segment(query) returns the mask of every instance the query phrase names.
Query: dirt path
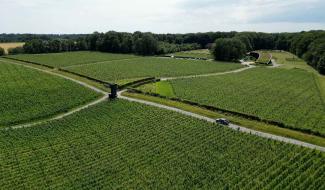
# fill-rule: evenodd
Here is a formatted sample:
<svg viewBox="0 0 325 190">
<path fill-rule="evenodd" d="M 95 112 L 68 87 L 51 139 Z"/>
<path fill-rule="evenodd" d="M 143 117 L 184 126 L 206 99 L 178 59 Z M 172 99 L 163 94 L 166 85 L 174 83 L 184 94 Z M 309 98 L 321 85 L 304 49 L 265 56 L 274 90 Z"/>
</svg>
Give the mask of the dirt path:
<svg viewBox="0 0 325 190">
<path fill-rule="evenodd" d="M 307 143 L 293 139 L 279 136 L 262 132 L 246 128 L 245 127 L 233 124 L 230 124 L 228 127 L 234 130 L 236 130 L 265 138 L 288 143 L 313 149 L 316 149 L 325 152 L 325 147 L 323 147 Z M 189 116 L 206 121 L 211 123 L 215 123 L 215 120 L 207 117 L 203 116 L 197 114 L 172 107 L 167 106 L 148 101 L 142 100 L 137 99 L 124 96 L 121 94 L 126 90 L 118 92 L 118 98 L 133 102 L 136 102 L 151 106 L 173 111 Z"/>
<path fill-rule="evenodd" d="M 241 72 L 249 69 L 255 68 L 255 66 L 253 65 L 247 65 L 246 67 L 235 70 L 224 72 L 212 73 L 208 74 L 194 75 L 185 76 L 173 77 L 167 77 L 159 79 L 162 81 L 172 80 L 183 79 L 195 78 L 200 77 L 206 77 L 222 75 L 228 74 Z"/>
<path fill-rule="evenodd" d="M 50 121 L 58 120 L 88 108 L 101 102 L 105 101 L 108 97 L 108 93 L 88 84 L 66 76 L 46 70 L 41 69 L 37 68 L 27 65 L 9 61 L 0 60 L 0 62 L 14 64 L 37 70 L 43 72 L 53 75 L 61 77 L 79 84 L 100 93 L 104 95 L 103 97 L 95 101 L 89 103 L 78 108 L 76 108 L 66 113 L 58 115 L 52 118 L 40 121 L 24 124 L 14 126 L 6 128 L 4 130 L 24 128 L 34 126 Z M 292 144 L 318 150 L 325 152 L 325 147 L 323 147 L 288 138 L 270 134 L 250 129 L 238 125 L 230 124 L 228 127 L 234 130 L 236 130 L 265 138 L 271 139 Z M 215 123 L 215 120 L 204 116 L 199 115 L 194 113 L 171 107 L 151 102 L 127 97 L 121 94 L 126 90 L 118 92 L 118 97 L 127 101 L 136 102 L 151 106 L 157 107 L 163 109 L 174 111 L 179 113 L 199 119 L 204 120 L 208 122 Z M 179 77 L 164 78 L 164 80 L 171 80 L 183 78 L 188 78 L 209 76 L 222 75 L 232 73 L 236 73 L 244 71 L 248 69 L 254 68 L 254 66 L 248 66 L 248 67 L 232 71 L 220 73 L 207 74 L 203 75 L 198 75 Z"/>
<path fill-rule="evenodd" d="M 18 65 L 28 68 L 40 71 L 45 73 L 63 78 L 74 82 L 85 87 L 97 92 L 103 94 L 103 97 L 100 98 L 85 105 L 75 108 L 68 112 L 54 116 L 54 117 L 47 119 L 34 122 L 27 123 L 25 124 L 21 124 L 5 128 L 3 128 L 7 130 L 10 129 L 17 129 L 22 128 L 31 127 L 50 121 L 58 120 L 68 116 L 85 109 L 89 107 L 100 103 L 108 99 L 108 93 L 102 90 L 90 85 L 83 82 L 66 76 L 46 70 L 45 70 L 27 65 L 9 61 L 5 61 L 0 59 L 0 62 Z"/>
</svg>

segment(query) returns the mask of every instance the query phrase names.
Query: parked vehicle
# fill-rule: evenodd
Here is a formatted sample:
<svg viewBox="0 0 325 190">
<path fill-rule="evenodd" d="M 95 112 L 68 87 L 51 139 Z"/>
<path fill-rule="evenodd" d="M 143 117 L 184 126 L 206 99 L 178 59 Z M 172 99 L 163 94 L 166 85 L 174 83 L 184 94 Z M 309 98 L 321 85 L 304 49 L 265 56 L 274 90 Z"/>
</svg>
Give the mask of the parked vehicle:
<svg viewBox="0 0 325 190">
<path fill-rule="evenodd" d="M 217 119 L 216 118 L 216 123 L 223 125 L 224 125 L 228 126 L 230 123 L 227 119 L 221 118 Z"/>
</svg>

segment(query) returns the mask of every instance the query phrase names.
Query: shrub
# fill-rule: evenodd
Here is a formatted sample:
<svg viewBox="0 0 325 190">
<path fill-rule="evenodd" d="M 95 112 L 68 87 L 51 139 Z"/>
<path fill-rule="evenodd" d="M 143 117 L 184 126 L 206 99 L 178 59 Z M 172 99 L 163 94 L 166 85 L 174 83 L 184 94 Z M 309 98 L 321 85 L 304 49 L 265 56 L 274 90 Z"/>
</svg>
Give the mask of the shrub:
<svg viewBox="0 0 325 190">
<path fill-rule="evenodd" d="M 6 55 L 5 54 L 5 50 L 4 49 L 0 47 L 0 56 Z"/>
<path fill-rule="evenodd" d="M 15 48 L 10 48 L 8 49 L 8 53 L 9 55 L 22 54 L 24 53 L 24 48 L 22 47 L 17 47 Z"/>
</svg>

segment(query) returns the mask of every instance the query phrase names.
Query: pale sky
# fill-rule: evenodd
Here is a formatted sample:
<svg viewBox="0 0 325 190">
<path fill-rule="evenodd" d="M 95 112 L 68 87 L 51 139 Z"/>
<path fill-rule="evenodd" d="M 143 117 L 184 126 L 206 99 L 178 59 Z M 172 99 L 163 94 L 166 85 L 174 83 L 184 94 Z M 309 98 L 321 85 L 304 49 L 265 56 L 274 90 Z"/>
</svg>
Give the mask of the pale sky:
<svg viewBox="0 0 325 190">
<path fill-rule="evenodd" d="M 58 34 L 71 33 L 91 33 L 95 31 L 104 32 L 111 30 L 127 32 L 141 31 L 145 32 L 164 33 L 182 33 L 197 32 L 220 31 L 250 31 L 273 32 L 292 32 L 296 31 L 321 29 L 325 30 L 325 0 L 212 0 L 0 0 L 1 12 L 0 33 L 54 33 Z"/>
</svg>

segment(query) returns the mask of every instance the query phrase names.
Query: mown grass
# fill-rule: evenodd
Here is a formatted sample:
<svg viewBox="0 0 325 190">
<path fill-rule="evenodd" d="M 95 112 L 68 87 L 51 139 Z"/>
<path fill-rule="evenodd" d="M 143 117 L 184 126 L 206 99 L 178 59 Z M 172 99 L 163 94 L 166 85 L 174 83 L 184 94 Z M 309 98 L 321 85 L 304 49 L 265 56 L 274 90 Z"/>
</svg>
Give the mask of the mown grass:
<svg viewBox="0 0 325 190">
<path fill-rule="evenodd" d="M 94 100 L 101 95 L 93 91 L 65 79 L 21 66 L 9 63 L 4 59 L 0 59 L 0 127 L 9 126 L 17 124 L 29 122 L 46 118 L 65 112 L 73 108 L 91 101 Z"/>
<path fill-rule="evenodd" d="M 175 96 L 173 88 L 171 85 L 168 81 L 158 81 L 160 82 L 146 84 L 141 86 L 136 89 L 138 89 L 144 92 L 154 93 L 159 94 L 163 96 L 173 97 Z"/>
<path fill-rule="evenodd" d="M 280 188 L 322 189 L 323 185 L 324 169 L 323 165 L 325 157 L 323 153 L 242 133 L 172 112 L 143 105 L 118 100 L 111 102 L 106 102 L 68 117 L 62 120 L 53 122 L 37 127 L 18 130 L 0 131 L 0 184 L 3 189 L 32 189 L 36 187 L 40 189 L 183 189 L 259 189 L 263 187 L 267 189 Z"/>
</svg>

